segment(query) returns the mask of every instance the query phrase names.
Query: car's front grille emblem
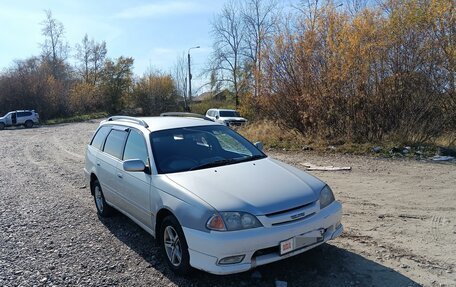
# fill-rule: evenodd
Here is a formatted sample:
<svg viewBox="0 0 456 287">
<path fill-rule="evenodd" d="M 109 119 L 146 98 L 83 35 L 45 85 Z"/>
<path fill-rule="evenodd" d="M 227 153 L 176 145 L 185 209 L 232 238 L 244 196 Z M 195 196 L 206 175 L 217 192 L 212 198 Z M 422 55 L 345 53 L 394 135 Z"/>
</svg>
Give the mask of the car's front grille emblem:
<svg viewBox="0 0 456 287">
<path fill-rule="evenodd" d="M 302 213 L 295 214 L 291 216 L 291 219 L 294 220 L 304 217 L 305 217 L 305 212 L 300 212 Z"/>
</svg>

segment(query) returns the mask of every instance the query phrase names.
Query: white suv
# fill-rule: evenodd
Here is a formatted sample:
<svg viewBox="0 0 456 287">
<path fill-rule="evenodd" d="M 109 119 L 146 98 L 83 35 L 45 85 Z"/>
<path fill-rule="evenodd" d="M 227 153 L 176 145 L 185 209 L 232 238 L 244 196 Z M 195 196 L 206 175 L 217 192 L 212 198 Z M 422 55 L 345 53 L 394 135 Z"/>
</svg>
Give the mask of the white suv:
<svg viewBox="0 0 456 287">
<path fill-rule="evenodd" d="M 337 201 L 328 185 L 310 174 L 279 161 L 268 158 L 259 148 L 226 126 L 203 119 L 175 117 L 159 117 L 137 118 L 117 116 L 102 122 L 87 148 L 84 172 L 94 199 L 97 211 L 101 217 L 108 216 L 114 208 L 123 213 L 156 238 L 170 268 L 181 275 L 187 273 L 192 267 L 216 274 L 228 274 L 246 271 L 257 266 L 284 259 L 304 252 L 340 235 L 343 229 L 341 222 L 341 204 Z"/>
<path fill-rule="evenodd" d="M 22 125 L 26 127 L 27 128 L 31 128 L 35 124 L 39 124 L 39 114 L 37 113 L 33 110 L 18 110 L 16 111 L 12 111 L 8 113 L 4 116 L 0 118 L 0 130 L 2 130 L 6 127 L 13 126 L 18 126 Z"/>
<path fill-rule="evenodd" d="M 209 109 L 206 113 L 206 117 L 216 122 L 218 122 L 230 127 L 241 126 L 247 123 L 246 119 L 240 116 L 239 112 L 235 110 L 227 109 Z"/>
</svg>

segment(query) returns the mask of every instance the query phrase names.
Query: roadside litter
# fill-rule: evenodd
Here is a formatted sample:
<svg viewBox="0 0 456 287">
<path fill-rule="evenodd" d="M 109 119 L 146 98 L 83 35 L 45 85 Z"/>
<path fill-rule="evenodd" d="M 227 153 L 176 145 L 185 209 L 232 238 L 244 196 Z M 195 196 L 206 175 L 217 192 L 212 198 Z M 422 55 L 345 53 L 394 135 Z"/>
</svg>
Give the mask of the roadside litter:
<svg viewBox="0 0 456 287">
<path fill-rule="evenodd" d="M 307 168 L 306 169 L 306 170 L 311 171 L 350 171 L 351 169 L 351 167 L 347 166 L 343 167 L 329 166 L 320 166 L 309 163 L 299 163 Z"/>
</svg>

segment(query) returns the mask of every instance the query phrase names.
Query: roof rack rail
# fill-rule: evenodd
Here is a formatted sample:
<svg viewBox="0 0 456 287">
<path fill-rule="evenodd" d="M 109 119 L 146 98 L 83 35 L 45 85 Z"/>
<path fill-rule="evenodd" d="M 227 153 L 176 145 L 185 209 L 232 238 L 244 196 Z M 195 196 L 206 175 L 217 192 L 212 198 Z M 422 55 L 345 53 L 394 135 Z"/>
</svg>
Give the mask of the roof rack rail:
<svg viewBox="0 0 456 287">
<path fill-rule="evenodd" d="M 149 126 L 145 121 L 134 117 L 126 116 L 110 116 L 107 121 L 124 121 L 133 122 L 143 126 L 143 127 L 148 128 Z"/>
<path fill-rule="evenodd" d="M 198 118 L 206 120 L 214 122 L 213 121 L 213 120 L 209 118 L 204 115 L 194 113 L 184 112 L 164 112 L 166 113 L 161 113 L 160 116 L 165 117 L 167 116 L 188 117 Z"/>
</svg>

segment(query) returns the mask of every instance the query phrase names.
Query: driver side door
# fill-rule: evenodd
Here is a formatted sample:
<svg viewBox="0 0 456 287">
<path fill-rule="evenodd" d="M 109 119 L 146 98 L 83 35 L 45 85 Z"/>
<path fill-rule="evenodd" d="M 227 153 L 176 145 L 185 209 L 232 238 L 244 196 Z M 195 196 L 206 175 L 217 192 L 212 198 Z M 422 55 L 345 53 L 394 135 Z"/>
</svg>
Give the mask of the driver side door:
<svg viewBox="0 0 456 287">
<path fill-rule="evenodd" d="M 7 126 L 11 126 L 13 125 L 12 120 L 12 115 L 16 113 L 12 112 L 10 113 L 8 113 L 5 117 L 5 125 Z"/>
</svg>

